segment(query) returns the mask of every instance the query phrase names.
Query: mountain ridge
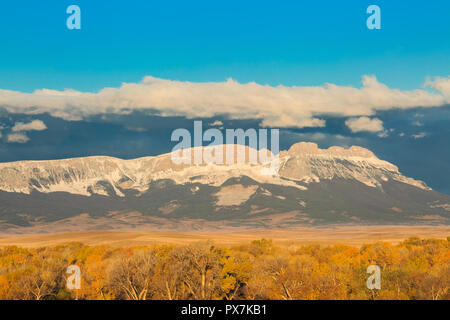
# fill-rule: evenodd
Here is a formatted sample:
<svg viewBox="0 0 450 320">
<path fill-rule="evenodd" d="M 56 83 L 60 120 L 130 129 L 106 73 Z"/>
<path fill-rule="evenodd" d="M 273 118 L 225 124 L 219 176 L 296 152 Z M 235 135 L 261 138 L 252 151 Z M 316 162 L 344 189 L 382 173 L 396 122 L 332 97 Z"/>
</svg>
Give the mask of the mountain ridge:
<svg viewBox="0 0 450 320">
<path fill-rule="evenodd" d="M 250 175 L 260 181 L 284 184 L 295 185 L 286 181 L 282 181 L 276 177 L 300 181 L 307 184 L 311 181 L 318 181 L 322 178 L 332 178 L 336 176 L 356 179 L 370 186 L 380 185 L 376 177 L 386 180 L 390 177 L 421 188 L 431 190 L 425 183 L 402 175 L 399 171 L 397 166 L 379 159 L 369 150 L 361 147 L 353 146 L 347 149 L 340 147 L 331 147 L 327 149 L 321 149 L 314 143 L 301 142 L 291 146 L 288 151 L 279 152 L 280 166 L 278 175 L 271 179 L 256 173 L 265 165 L 260 163 L 256 164 L 228 164 L 179 165 L 173 164 L 171 160 L 172 153 L 126 160 L 107 156 L 96 156 L 73 158 L 57 160 L 21 161 L 6 163 L 0 163 L 0 190 L 8 192 L 17 192 L 30 194 L 31 190 L 36 190 L 40 192 L 52 192 L 63 191 L 75 194 L 87 195 L 95 193 L 100 194 L 106 194 L 100 186 L 95 187 L 99 181 L 109 181 L 118 196 L 125 196 L 119 189 L 129 187 L 142 192 L 151 181 L 164 178 L 179 180 L 181 172 L 186 172 L 185 179 L 197 175 L 205 175 L 209 173 L 205 166 L 211 171 L 231 171 L 236 170 Z M 357 172 L 353 175 L 346 169 L 345 165 L 338 165 L 337 160 L 349 161 L 354 168 L 361 167 L 362 172 Z M 330 169 L 320 171 L 314 161 Z M 225 182 L 218 178 L 218 181 L 207 181 L 208 184 L 220 184 Z M 371 169 L 371 173 L 362 169 Z M 332 171 L 335 166 L 339 170 Z M 308 188 L 304 185 L 298 188 Z"/>
<path fill-rule="evenodd" d="M 262 169 L 268 166 L 268 162 L 240 163 L 235 159 L 233 164 L 173 164 L 171 153 L 157 156 L 126 160 L 105 156 L 98 156 L 45 161 L 23 161 L 0 164 L 0 231 L 22 233 L 26 230 L 48 230 L 71 231 L 101 229 L 110 230 L 150 230 L 177 231 L 232 228 L 292 228 L 299 225 L 368 224 L 407 224 L 450 225 L 450 196 L 433 191 L 424 182 L 402 175 L 397 166 L 379 158 L 370 150 L 355 146 L 349 148 L 335 147 L 321 149 L 314 143 L 301 142 L 279 153 L 279 169 L 277 174 L 267 175 L 262 173 Z M 243 146 L 234 146 L 247 154 L 246 158 L 253 149 Z"/>
</svg>

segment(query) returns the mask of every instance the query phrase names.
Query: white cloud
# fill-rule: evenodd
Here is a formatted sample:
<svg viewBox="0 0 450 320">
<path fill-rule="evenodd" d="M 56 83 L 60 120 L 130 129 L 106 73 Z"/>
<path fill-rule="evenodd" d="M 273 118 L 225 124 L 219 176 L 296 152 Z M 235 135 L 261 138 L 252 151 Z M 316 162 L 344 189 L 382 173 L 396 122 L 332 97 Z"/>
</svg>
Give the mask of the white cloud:
<svg viewBox="0 0 450 320">
<path fill-rule="evenodd" d="M 411 136 L 415 139 L 420 139 L 425 137 L 426 135 L 427 137 L 427 133 L 423 132 L 416 134 L 414 134 Z"/>
<path fill-rule="evenodd" d="M 15 134 L 11 134 L 7 135 L 7 142 L 12 143 L 25 143 L 29 141 L 30 140 L 28 136 L 26 134 L 20 133 L 13 133 Z"/>
<path fill-rule="evenodd" d="M 25 93 L 8 90 L 0 90 L 0 105 L 5 106 L 9 112 L 34 114 L 48 112 L 54 116 L 74 121 L 93 114 L 112 113 L 126 113 L 133 109 L 150 109 L 159 111 L 163 116 L 211 117 L 226 113 L 232 119 L 247 119 L 262 118 L 264 125 L 279 127 L 324 127 L 326 121 L 320 118 L 325 115 L 334 115 L 350 117 L 372 116 L 379 110 L 385 110 L 395 108 L 404 108 L 441 106 L 450 102 L 450 78 L 438 78 L 427 80 L 425 84 L 437 92 L 432 92 L 422 89 L 407 91 L 392 89 L 381 83 L 373 76 L 363 76 L 361 88 L 330 84 L 310 87 L 261 85 L 253 82 L 242 84 L 230 79 L 224 82 L 204 82 L 200 83 L 166 80 L 147 76 L 140 83 L 124 83 L 118 88 L 105 88 L 96 93 L 82 92 L 71 90 L 60 91 L 45 89 L 37 90 L 32 93 Z"/>
<path fill-rule="evenodd" d="M 52 111 L 51 114 L 54 117 L 63 119 L 67 121 L 79 121 L 83 120 L 83 117 L 75 112 L 74 112 L 75 110 L 71 111 L 73 112 L 72 114 L 68 112 L 62 111 Z"/>
<path fill-rule="evenodd" d="M 381 138 L 385 138 L 389 136 L 388 131 L 386 130 L 383 131 L 378 133 L 377 136 Z"/>
<path fill-rule="evenodd" d="M 219 120 L 217 120 L 213 122 L 208 125 L 212 127 L 215 126 L 223 126 L 223 122 Z"/>
<path fill-rule="evenodd" d="M 318 132 L 314 133 L 308 132 L 310 133 L 296 133 L 292 132 L 286 133 L 281 132 L 281 136 L 282 135 L 287 137 L 292 136 L 298 141 L 299 140 L 309 142 L 314 142 L 320 145 L 325 146 L 339 146 L 347 148 L 353 145 L 364 145 L 366 141 L 362 138 L 353 136 L 346 136 L 339 134 L 333 134 Z"/>
<path fill-rule="evenodd" d="M 352 118 L 345 121 L 346 126 L 353 132 L 360 132 L 364 131 L 373 132 L 377 132 L 384 131 L 383 123 L 380 119 L 376 118 L 370 119 L 372 118 L 366 117 L 361 117 L 357 118 Z"/>
<path fill-rule="evenodd" d="M 47 127 L 43 121 L 39 120 L 34 120 L 28 123 L 19 122 L 15 123 L 15 124 L 12 129 L 13 132 L 28 131 L 40 131 L 45 130 L 48 128 Z"/>
<path fill-rule="evenodd" d="M 434 89 L 435 90 L 439 92 L 446 98 L 448 104 L 449 102 L 450 104 L 450 76 L 446 77 L 435 77 L 432 81 L 431 79 L 427 79 L 424 85 Z"/>
</svg>

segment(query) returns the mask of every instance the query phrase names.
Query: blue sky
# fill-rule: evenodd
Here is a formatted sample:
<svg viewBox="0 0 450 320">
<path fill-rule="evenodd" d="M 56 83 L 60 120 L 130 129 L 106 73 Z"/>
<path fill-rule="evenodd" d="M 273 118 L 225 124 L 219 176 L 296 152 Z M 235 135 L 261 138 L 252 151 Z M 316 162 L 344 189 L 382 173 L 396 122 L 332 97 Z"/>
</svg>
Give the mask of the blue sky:
<svg viewBox="0 0 450 320">
<path fill-rule="evenodd" d="M 450 194 L 450 105 L 450 23 L 448 18 L 450 1 L 292 1 L 218 1 L 145 1 L 51 0 L 41 1 L 17 0 L 2 3 L 0 9 L 0 162 L 33 159 L 47 159 L 94 155 L 107 155 L 128 158 L 169 152 L 173 146 L 169 140 L 173 129 L 192 126 L 192 119 L 202 119 L 207 122 L 222 121 L 225 128 L 281 126 L 281 148 L 286 148 L 298 141 L 315 141 L 322 147 L 359 145 L 372 149 L 380 158 L 393 162 L 406 174 L 425 181 L 436 190 Z M 81 7 L 82 30 L 66 29 L 66 8 L 73 3 Z M 381 30 L 368 30 L 366 9 L 371 3 L 381 7 Z M 367 118 L 367 128 L 352 129 L 346 121 Z M 142 108 L 123 114 L 117 107 L 133 104 Z M 97 93 L 106 87 L 112 87 L 118 90 L 91 96 L 85 93 Z M 193 97 L 186 95 L 185 86 L 190 87 Z M 54 90 L 25 95 L 44 88 Z M 424 87 L 427 77 L 431 77 L 432 84 Z M 161 98 L 157 93 L 162 90 L 168 93 Z M 123 82 L 132 83 L 131 87 L 121 87 Z M 339 87 L 323 87 L 326 82 Z M 62 92 L 70 88 L 77 92 Z"/>
<path fill-rule="evenodd" d="M 255 81 L 259 83 L 294 85 L 318 85 L 328 82 L 344 85 L 359 85 L 362 74 L 376 74 L 379 80 L 393 87 L 407 89 L 420 87 L 427 76 L 447 76 L 450 72 L 450 29 L 448 21 L 450 1 L 402 1 L 398 0 L 380 1 L 252 1 L 217 0 L 211 1 L 143 1 L 55 0 L 39 1 L 17 0 L 2 3 L 0 11 L 0 88 L 28 91 L 45 87 L 55 89 L 71 88 L 86 91 L 94 91 L 107 86 L 118 86 L 122 82 L 138 82 L 145 74 L 161 78 L 195 81 L 221 81 L 231 77 L 241 82 Z M 71 31 L 66 28 L 66 8 L 71 4 L 78 4 L 82 11 L 82 31 Z M 371 4 L 380 5 L 382 15 L 382 29 L 374 31 L 366 28 L 366 8 Z"/>
</svg>

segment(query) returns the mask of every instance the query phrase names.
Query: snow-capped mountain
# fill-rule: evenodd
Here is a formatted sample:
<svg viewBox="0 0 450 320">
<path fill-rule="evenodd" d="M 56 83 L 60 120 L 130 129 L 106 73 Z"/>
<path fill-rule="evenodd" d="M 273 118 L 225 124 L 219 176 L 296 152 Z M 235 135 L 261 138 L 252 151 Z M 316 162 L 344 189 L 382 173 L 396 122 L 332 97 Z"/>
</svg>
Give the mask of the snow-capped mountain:
<svg viewBox="0 0 450 320">
<path fill-rule="evenodd" d="M 189 219 L 189 226 L 214 223 L 229 226 L 237 223 L 248 227 L 269 226 L 283 227 L 296 224 L 363 223 L 449 223 L 450 197 L 433 191 L 423 182 L 402 175 L 395 165 L 377 158 L 370 150 L 360 147 L 319 149 L 315 143 L 297 143 L 288 150 L 279 152 L 279 171 L 271 175 L 263 174 L 263 168 L 268 167 L 268 163 L 237 163 L 236 159 L 230 164 L 175 164 L 171 154 L 128 160 L 124 160 L 105 156 L 43 161 L 23 161 L 0 164 L 0 228 L 35 227 L 43 223 L 54 223 L 77 218 L 87 223 L 83 228 L 98 227 L 98 222 L 112 228 L 138 228 L 149 224 L 164 229 L 178 228 Z M 247 147 L 236 147 L 247 155 L 254 150 Z"/>
<path fill-rule="evenodd" d="M 382 183 L 390 180 L 402 182 L 426 190 L 431 190 L 422 182 L 403 176 L 395 165 L 379 159 L 369 150 L 354 146 L 348 149 L 333 147 L 323 150 L 313 143 L 300 143 L 293 145 L 289 150 L 280 152 L 280 168 L 278 174 L 270 175 L 261 173 L 264 164 L 236 163 L 228 165 L 224 164 L 203 163 L 198 165 L 175 165 L 170 154 L 129 160 L 125 160 L 109 157 L 92 157 L 44 161 L 24 161 L 0 164 L 0 191 L 15 192 L 29 194 L 33 191 L 48 193 L 53 192 L 63 192 L 88 196 L 93 194 L 110 195 L 108 189 L 110 187 L 115 195 L 124 197 L 123 190 L 135 190 L 141 193 L 149 191 L 151 181 L 170 179 L 179 184 L 185 184 L 193 181 L 207 185 L 219 186 L 232 177 L 247 176 L 260 183 L 291 186 L 306 190 L 309 183 L 338 178 L 357 181 L 371 187 L 381 187 Z M 247 147 L 242 152 L 249 152 Z"/>
</svg>

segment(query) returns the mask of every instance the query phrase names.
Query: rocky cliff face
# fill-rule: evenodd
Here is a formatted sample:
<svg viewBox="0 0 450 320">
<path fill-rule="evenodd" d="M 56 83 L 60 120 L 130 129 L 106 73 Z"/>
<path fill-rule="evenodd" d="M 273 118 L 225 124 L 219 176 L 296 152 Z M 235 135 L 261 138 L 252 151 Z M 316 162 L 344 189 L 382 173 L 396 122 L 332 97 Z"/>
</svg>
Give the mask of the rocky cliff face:
<svg viewBox="0 0 450 320">
<path fill-rule="evenodd" d="M 265 164 L 227 164 L 219 165 L 203 163 L 199 165 L 173 164 L 171 154 L 130 160 L 125 160 L 109 157 L 92 157 L 44 161 L 25 161 L 0 164 L 0 191 L 29 194 L 34 190 L 42 193 L 63 192 L 88 196 L 93 194 L 110 195 L 105 187 L 105 183 L 112 187 L 112 191 L 118 196 L 124 197 L 123 190 L 135 190 L 141 193 L 148 191 L 151 182 L 163 179 L 172 180 L 179 184 L 195 181 L 202 184 L 219 186 L 232 177 L 247 176 L 261 183 L 290 186 L 305 190 L 309 183 L 339 178 L 358 181 L 370 187 L 381 187 L 381 183 L 391 180 L 402 182 L 426 190 L 430 189 L 422 182 L 403 176 L 395 165 L 379 159 L 369 150 L 359 147 L 344 148 L 334 147 L 324 150 L 313 143 L 299 143 L 294 145 L 287 151 L 282 151 L 279 156 L 280 168 L 277 174 L 268 176 L 260 173 Z"/>
<path fill-rule="evenodd" d="M 339 178 L 358 181 L 368 186 L 375 187 L 381 187 L 382 182 L 392 180 L 401 182 L 426 190 L 431 190 L 423 182 L 409 178 L 401 174 L 396 166 L 386 161 L 380 160 L 369 150 L 361 147 L 353 146 L 348 149 L 337 147 L 332 147 L 324 150 L 318 148 L 317 144 L 313 143 L 299 143 L 294 145 L 286 152 L 281 152 L 281 157 L 283 165 L 280 171 L 280 175 L 287 178 L 299 180 L 307 183 L 312 182 L 317 182 Z"/>
<path fill-rule="evenodd" d="M 251 163 L 239 163 L 235 157 L 232 164 L 174 164 L 171 154 L 128 160 L 123 160 L 109 157 L 96 157 L 43 161 L 26 161 L 0 164 L 0 232 L 30 233 L 71 231 L 99 229 L 142 230 L 176 230 L 180 231 L 231 228 L 290 228 L 301 225 L 359 224 L 450 224 L 450 196 L 434 192 L 422 182 L 402 175 L 395 165 L 379 159 L 369 150 L 359 147 L 344 148 L 334 147 L 324 150 L 312 143 L 299 143 L 279 153 L 279 169 L 276 174 L 266 175 L 261 171 L 269 165 L 265 162 Z M 248 160 L 252 149 L 241 147 Z"/>
</svg>

